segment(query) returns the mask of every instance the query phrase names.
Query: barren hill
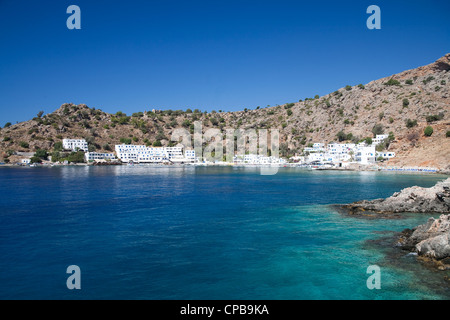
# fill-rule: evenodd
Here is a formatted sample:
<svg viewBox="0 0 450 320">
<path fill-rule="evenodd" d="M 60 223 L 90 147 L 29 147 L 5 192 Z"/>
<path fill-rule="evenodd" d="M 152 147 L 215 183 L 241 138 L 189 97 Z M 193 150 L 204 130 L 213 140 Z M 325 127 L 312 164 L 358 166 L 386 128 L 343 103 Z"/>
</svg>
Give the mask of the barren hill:
<svg viewBox="0 0 450 320">
<path fill-rule="evenodd" d="M 265 129 L 276 128 L 280 130 L 282 155 L 289 156 L 301 152 L 304 147 L 313 142 L 330 142 L 349 139 L 356 142 L 367 137 L 373 137 L 374 133 L 393 133 L 395 140 L 389 145 L 388 150 L 396 152 L 397 157 L 388 161 L 388 165 L 407 166 L 433 166 L 445 170 L 450 170 L 450 139 L 447 135 L 450 130 L 450 53 L 445 56 L 428 65 L 376 80 L 364 85 L 347 86 L 325 96 L 311 98 L 278 106 L 233 112 L 202 112 L 198 110 L 157 110 L 137 112 L 131 115 L 121 113 L 111 114 L 83 105 L 65 104 L 51 114 L 39 115 L 31 120 L 0 129 L 0 160 L 8 159 L 13 162 L 19 159 L 15 152 L 33 152 L 37 149 L 45 149 L 51 152 L 63 138 L 85 138 L 89 142 L 91 150 L 108 151 L 114 149 L 114 145 L 129 140 L 135 144 L 157 144 L 168 145 L 171 134 L 176 127 L 191 129 L 195 120 L 202 121 L 203 128 L 253 128 Z M 431 136 L 424 136 L 424 129 L 429 125 L 434 129 Z"/>
</svg>

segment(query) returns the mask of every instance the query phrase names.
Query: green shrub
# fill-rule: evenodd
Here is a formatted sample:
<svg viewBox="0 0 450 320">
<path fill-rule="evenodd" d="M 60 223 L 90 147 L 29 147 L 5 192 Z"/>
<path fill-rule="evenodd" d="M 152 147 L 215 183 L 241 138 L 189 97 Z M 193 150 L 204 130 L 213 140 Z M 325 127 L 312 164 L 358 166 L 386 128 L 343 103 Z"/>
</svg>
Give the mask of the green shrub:
<svg viewBox="0 0 450 320">
<path fill-rule="evenodd" d="M 414 82 L 410 79 L 409 79 L 405 81 L 405 84 L 410 85 L 414 84 L 412 83 Z"/>
<path fill-rule="evenodd" d="M 7 128 L 11 126 L 12 125 L 11 122 L 7 122 L 4 126 L 4 128 Z"/>
<path fill-rule="evenodd" d="M 346 135 L 343 131 L 339 131 L 336 136 L 340 143 L 341 142 L 347 140 L 347 133 Z"/>
<path fill-rule="evenodd" d="M 120 138 L 120 142 L 123 144 L 127 144 L 127 145 L 131 144 L 131 139 L 129 138 Z"/>
<path fill-rule="evenodd" d="M 42 149 L 38 149 L 38 151 L 37 149 L 34 155 L 34 157 L 38 157 L 44 160 L 46 160 L 48 157 L 48 153 L 47 151 Z"/>
<path fill-rule="evenodd" d="M 69 162 L 78 163 L 83 163 L 85 162 L 84 153 L 83 151 L 77 151 L 79 152 L 74 152 L 70 153 L 67 159 Z"/>
<path fill-rule="evenodd" d="M 347 86 L 346 84 L 345 89 L 348 91 L 352 90 L 352 86 L 348 85 Z"/>
<path fill-rule="evenodd" d="M 19 143 L 20 147 L 28 149 L 26 148 L 29 148 L 29 144 L 26 142 L 22 141 Z"/>
<path fill-rule="evenodd" d="M 427 126 L 424 131 L 424 135 L 428 137 L 432 135 L 433 133 L 433 128 L 431 126 Z"/>
<path fill-rule="evenodd" d="M 409 105 L 409 100 L 406 98 L 404 98 L 402 102 L 403 106 L 403 108 L 407 108 Z"/>
<path fill-rule="evenodd" d="M 450 131 L 447 131 L 446 133 L 446 137 L 449 138 L 450 136 Z"/>
<path fill-rule="evenodd" d="M 210 121 L 213 126 L 217 126 L 219 122 L 216 118 L 211 118 Z"/>
<path fill-rule="evenodd" d="M 124 116 L 122 118 L 121 116 L 118 120 L 118 122 L 121 126 L 122 125 L 128 124 L 128 123 L 130 119 L 130 117 Z"/>
<path fill-rule="evenodd" d="M 407 128 L 411 128 L 417 126 L 417 120 L 414 120 L 408 119 L 404 122 L 406 122 L 406 126 Z"/>
<path fill-rule="evenodd" d="M 54 146 L 54 151 L 62 151 L 63 149 L 63 145 L 61 141 L 57 142 L 56 142 Z"/>
<path fill-rule="evenodd" d="M 392 78 L 390 79 L 386 82 L 385 81 L 384 85 L 391 86 L 393 85 L 398 86 L 400 85 L 400 82 L 399 81 Z"/>
<path fill-rule="evenodd" d="M 292 110 L 288 109 L 287 112 L 287 116 L 291 116 L 293 114 Z"/>
<path fill-rule="evenodd" d="M 293 108 L 292 107 L 296 104 L 293 103 L 287 103 L 284 108 L 287 109 Z"/>
<path fill-rule="evenodd" d="M 442 114 L 434 115 L 430 115 L 426 116 L 426 120 L 428 124 L 429 123 L 440 120 L 442 119 L 444 115 L 441 113 Z"/>
<path fill-rule="evenodd" d="M 384 133 L 384 129 L 382 125 L 381 124 L 377 124 L 372 128 L 372 132 L 374 136 L 383 134 Z"/>
<path fill-rule="evenodd" d="M 161 147 L 162 145 L 162 144 L 160 140 L 156 140 L 153 144 L 154 147 Z"/>
<path fill-rule="evenodd" d="M 433 76 L 430 76 L 421 82 L 423 82 L 423 84 L 427 84 L 431 81 L 435 79 Z"/>
<path fill-rule="evenodd" d="M 34 164 L 35 163 L 42 163 L 42 159 L 39 157 L 33 156 L 32 158 L 31 156 L 30 163 Z"/>
</svg>

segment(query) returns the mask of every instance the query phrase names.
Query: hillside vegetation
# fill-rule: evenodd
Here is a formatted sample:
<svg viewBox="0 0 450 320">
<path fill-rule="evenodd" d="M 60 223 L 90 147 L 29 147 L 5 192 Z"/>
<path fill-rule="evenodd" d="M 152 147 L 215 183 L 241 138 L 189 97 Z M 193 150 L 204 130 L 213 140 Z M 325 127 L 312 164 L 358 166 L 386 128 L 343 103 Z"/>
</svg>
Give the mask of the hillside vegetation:
<svg viewBox="0 0 450 320">
<path fill-rule="evenodd" d="M 449 113 L 450 107 L 450 53 L 431 64 L 373 81 L 367 84 L 348 85 L 322 97 L 314 96 L 277 106 L 232 112 L 214 111 L 209 113 L 198 110 L 148 110 L 127 115 L 119 111 L 115 114 L 110 114 L 83 104 L 76 105 L 71 103 L 64 104 L 54 112 L 45 115 L 41 111 L 32 120 L 12 125 L 8 123 L 0 131 L 0 160 L 13 162 L 20 158 L 14 153 L 19 152 L 34 152 L 39 149 L 46 150 L 50 153 L 61 150 L 61 142 L 63 138 L 85 138 L 88 142 L 91 151 L 112 152 L 115 144 L 124 143 L 155 145 L 172 145 L 170 138 L 174 128 L 183 127 L 193 132 L 193 121 L 201 121 L 204 130 L 209 128 L 278 129 L 280 133 L 280 151 L 283 156 L 290 156 L 302 152 L 303 148 L 314 142 L 324 143 L 350 141 L 357 142 L 381 133 L 390 133 L 395 139 L 384 148 L 396 152 L 397 157 L 389 161 L 388 165 L 409 166 L 434 166 L 449 171 L 450 129 Z"/>
</svg>

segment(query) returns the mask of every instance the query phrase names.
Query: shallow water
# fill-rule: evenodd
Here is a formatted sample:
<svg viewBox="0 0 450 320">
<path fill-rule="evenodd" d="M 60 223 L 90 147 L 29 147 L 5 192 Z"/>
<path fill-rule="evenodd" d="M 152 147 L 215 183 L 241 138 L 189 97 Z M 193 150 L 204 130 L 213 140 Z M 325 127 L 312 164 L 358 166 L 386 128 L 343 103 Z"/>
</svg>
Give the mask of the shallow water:
<svg viewBox="0 0 450 320">
<path fill-rule="evenodd" d="M 257 168 L 205 167 L 179 167 L 113 166 L 100 167 L 0 168 L 0 271 L 0 299 L 436 299 L 449 298 L 448 291 L 442 289 L 441 278 L 409 257 L 394 260 L 384 245 L 373 245 L 370 241 L 426 222 L 428 215 L 406 215 L 403 219 L 385 220 L 381 219 L 367 220 L 343 216 L 328 205 L 390 196 L 394 192 L 413 185 L 430 187 L 445 176 L 363 172 L 308 171 L 295 168 L 283 168 L 274 176 L 261 176 Z M 77 264 L 81 269 L 81 290 L 68 290 L 66 286 L 66 267 Z M 366 285 L 368 266 L 375 264 L 381 268 L 381 290 L 369 290 Z"/>
</svg>

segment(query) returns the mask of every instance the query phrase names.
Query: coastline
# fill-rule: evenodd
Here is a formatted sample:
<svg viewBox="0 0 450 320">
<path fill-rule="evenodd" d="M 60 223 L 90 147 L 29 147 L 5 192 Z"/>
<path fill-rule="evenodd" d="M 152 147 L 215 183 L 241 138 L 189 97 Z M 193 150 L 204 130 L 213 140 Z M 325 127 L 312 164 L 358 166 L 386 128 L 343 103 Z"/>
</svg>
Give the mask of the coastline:
<svg viewBox="0 0 450 320">
<path fill-rule="evenodd" d="M 366 200 L 357 201 L 349 204 L 345 204 L 341 206 L 343 210 L 347 210 L 349 215 L 367 215 L 368 212 L 384 216 L 388 216 L 394 214 L 409 212 L 414 213 L 426 213 L 439 214 L 450 213 L 450 178 L 438 182 L 435 186 L 428 188 L 424 188 L 416 186 L 403 189 L 389 197 L 384 199 Z"/>
<path fill-rule="evenodd" d="M 308 170 L 325 171 L 356 172 L 376 172 L 408 174 L 434 174 L 450 176 L 450 170 L 446 170 L 423 167 L 396 167 L 374 166 L 360 166 L 362 165 L 347 167 L 334 167 L 314 168 L 310 166 L 300 165 L 294 163 L 280 164 L 270 164 L 272 165 L 260 164 L 210 163 L 189 163 L 181 164 L 146 163 L 129 165 L 125 163 L 72 163 L 66 164 L 48 163 L 38 164 L 33 166 L 14 163 L 15 164 L 10 164 L 2 163 L 0 167 L 14 168 L 27 167 L 65 167 L 70 166 L 74 167 L 97 166 L 139 166 L 168 167 L 232 167 L 265 168 L 269 167 L 288 168 L 296 168 Z"/>
<path fill-rule="evenodd" d="M 392 263 L 399 263 L 407 257 L 429 269 L 438 272 L 445 284 L 444 291 L 450 289 L 450 178 L 438 182 L 430 188 L 424 188 L 416 186 L 403 189 L 384 199 L 364 200 L 345 205 L 332 205 L 338 212 L 348 217 L 370 219 L 401 219 L 410 213 L 423 215 L 428 217 L 428 221 L 424 224 L 405 229 L 383 239 L 369 241 L 376 243 L 387 250 L 391 249 L 389 255 L 390 259 L 398 261 Z"/>
</svg>

